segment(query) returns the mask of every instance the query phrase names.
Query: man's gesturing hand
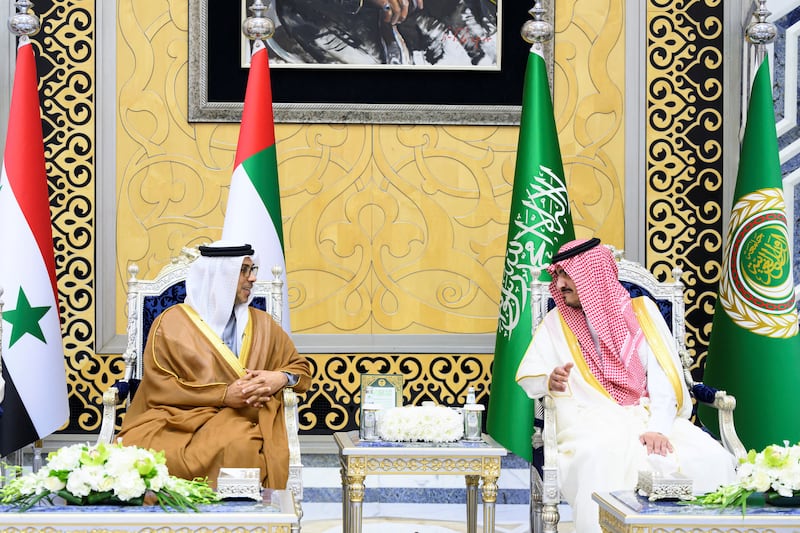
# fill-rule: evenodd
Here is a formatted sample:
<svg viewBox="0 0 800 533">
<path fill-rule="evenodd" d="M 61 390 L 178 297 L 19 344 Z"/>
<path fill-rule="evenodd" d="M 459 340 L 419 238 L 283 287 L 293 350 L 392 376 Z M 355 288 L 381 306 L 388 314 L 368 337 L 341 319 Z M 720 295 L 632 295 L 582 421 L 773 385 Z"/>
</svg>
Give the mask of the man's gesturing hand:
<svg viewBox="0 0 800 533">
<path fill-rule="evenodd" d="M 568 378 L 571 370 L 574 364 L 570 362 L 560 367 L 556 367 L 550 375 L 549 380 L 549 388 L 551 391 L 562 392 L 566 391 Z"/>
</svg>

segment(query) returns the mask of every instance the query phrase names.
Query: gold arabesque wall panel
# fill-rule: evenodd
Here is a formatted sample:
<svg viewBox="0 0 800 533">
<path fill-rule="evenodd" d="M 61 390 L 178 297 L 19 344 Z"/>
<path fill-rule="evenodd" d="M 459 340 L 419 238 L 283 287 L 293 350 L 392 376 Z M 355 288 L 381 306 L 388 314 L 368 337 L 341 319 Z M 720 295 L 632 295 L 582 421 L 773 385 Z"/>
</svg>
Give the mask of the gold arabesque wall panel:
<svg viewBox="0 0 800 533">
<path fill-rule="evenodd" d="M 717 0 L 684 3 L 665 0 L 649 0 L 647 14 L 648 38 L 646 136 L 647 156 L 647 266 L 661 279 L 670 278 L 673 266 L 680 266 L 684 271 L 683 281 L 686 285 L 687 348 L 695 359 L 694 367 L 699 377 L 707 349 L 722 257 L 723 109 L 723 3 Z"/>
<path fill-rule="evenodd" d="M 403 404 L 417 404 L 429 400 L 448 405 L 460 405 L 465 403 L 468 387 L 476 387 L 476 401 L 484 404 L 488 399 L 488 384 L 491 380 L 490 368 L 492 359 L 492 354 L 309 354 L 316 380 L 322 382 L 324 386 L 314 387 L 306 393 L 300 411 L 300 429 L 312 433 L 324 433 L 352 429 L 358 419 L 358 410 L 360 399 L 360 374 L 402 374 L 404 379 L 403 394 Z"/>
<path fill-rule="evenodd" d="M 555 4 L 555 31 L 554 106 L 576 237 L 597 236 L 607 243 L 624 248 L 624 163 L 625 25 L 625 0 L 611 0 L 592 2 L 574 0 L 557 0 Z"/>
</svg>

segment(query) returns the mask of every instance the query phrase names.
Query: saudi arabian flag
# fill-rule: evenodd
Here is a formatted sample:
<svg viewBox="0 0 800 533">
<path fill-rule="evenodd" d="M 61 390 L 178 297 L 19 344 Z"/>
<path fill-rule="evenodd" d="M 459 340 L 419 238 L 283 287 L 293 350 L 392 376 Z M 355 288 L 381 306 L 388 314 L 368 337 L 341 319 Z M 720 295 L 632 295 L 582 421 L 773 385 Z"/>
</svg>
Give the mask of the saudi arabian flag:
<svg viewBox="0 0 800 533">
<path fill-rule="evenodd" d="M 522 110 L 506 251 L 501 289 L 498 325 L 487 419 L 487 431 L 496 440 L 513 453 L 530 461 L 532 457 L 531 437 L 533 433 L 534 403 L 516 382 L 517 369 L 532 337 L 532 322 L 529 297 L 532 266 L 545 266 L 563 243 L 574 239 L 574 234 L 545 61 L 535 44 L 529 54 L 524 83 Z"/>
<path fill-rule="evenodd" d="M 223 229 L 222 239 L 251 244 L 257 254 L 260 268 L 259 275 L 262 279 L 271 279 L 273 266 L 281 266 L 285 281 L 286 267 L 284 255 L 283 235 L 271 89 L 268 55 L 263 41 L 257 40 L 253 42 L 253 48 L 235 161 Z M 289 315 L 287 283 L 284 282 L 282 324 L 285 331 L 291 332 Z"/>
<path fill-rule="evenodd" d="M 46 175 L 36 67 L 32 46 L 27 37 L 22 37 L 19 43 L 0 186 L 0 284 L 3 290 L 2 338 L 3 375 L 5 390 L 0 418 L 0 458 L 58 430 L 69 417 L 63 346 L 59 315 L 48 189 Z"/>
<path fill-rule="evenodd" d="M 765 58 L 757 71 L 752 88 L 723 263 L 722 275 L 714 316 L 703 381 L 736 396 L 734 416 L 736 429 L 745 447 L 760 450 L 767 445 L 800 442 L 800 410 L 796 407 L 800 394 L 800 337 L 798 333 L 798 317 L 792 279 L 792 268 L 768 60 Z M 701 420 L 714 431 L 718 429 L 716 411 L 701 405 L 699 412 Z"/>
</svg>

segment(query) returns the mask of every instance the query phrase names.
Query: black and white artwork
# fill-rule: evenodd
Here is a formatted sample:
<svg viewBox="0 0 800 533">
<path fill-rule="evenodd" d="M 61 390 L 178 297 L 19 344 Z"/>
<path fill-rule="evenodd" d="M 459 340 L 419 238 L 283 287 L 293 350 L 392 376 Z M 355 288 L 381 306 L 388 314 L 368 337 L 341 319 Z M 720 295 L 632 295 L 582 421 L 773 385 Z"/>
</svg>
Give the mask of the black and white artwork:
<svg viewBox="0 0 800 533">
<path fill-rule="evenodd" d="M 498 70 L 500 66 L 500 33 L 499 18 L 500 0 L 272 0 L 268 14 L 276 26 L 275 36 L 267 42 L 272 66 L 309 66 L 336 68 L 409 68 Z M 244 12 L 252 0 L 242 0 Z"/>
<path fill-rule="evenodd" d="M 273 105 L 277 122 L 312 123 L 431 124 L 475 124 L 518 125 L 525 67 L 531 45 L 523 40 L 519 31 L 531 17 L 532 0 L 270 0 L 267 15 L 276 23 L 275 35 L 266 42 L 269 51 Z M 254 0 L 189 0 L 189 95 L 188 116 L 190 122 L 238 122 L 249 70 L 250 41 L 242 34 L 242 24 Z M 552 0 L 543 0 L 548 20 L 553 20 Z M 545 42 L 545 55 L 552 66 L 552 49 Z"/>
</svg>

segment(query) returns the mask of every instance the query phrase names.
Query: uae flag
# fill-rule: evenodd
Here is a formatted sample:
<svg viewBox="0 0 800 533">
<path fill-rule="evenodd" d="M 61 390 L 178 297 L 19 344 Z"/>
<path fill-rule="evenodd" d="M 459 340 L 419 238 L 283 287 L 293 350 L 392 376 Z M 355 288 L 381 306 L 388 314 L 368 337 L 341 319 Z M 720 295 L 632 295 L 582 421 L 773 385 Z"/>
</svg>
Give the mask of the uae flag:
<svg viewBox="0 0 800 533">
<path fill-rule="evenodd" d="M 715 308 L 703 381 L 732 395 L 737 399 L 734 417 L 737 432 L 745 447 L 760 450 L 768 445 L 800 442 L 800 410 L 796 407 L 800 394 L 800 340 L 797 305 L 795 298 L 789 235 L 780 164 L 769 65 L 765 57 L 754 78 L 743 139 L 718 296 Z M 716 412 L 701 404 L 698 409 L 701 421 L 714 430 L 718 429 Z"/>
<path fill-rule="evenodd" d="M 50 434 L 61 427 L 69 417 L 63 344 L 60 326 L 51 223 L 35 60 L 31 42 L 24 36 L 19 43 L 0 186 L 0 284 L 3 290 L 2 339 L 2 368 L 5 390 L 0 418 L 0 456 L 4 456 Z"/>
<path fill-rule="evenodd" d="M 268 54 L 263 41 L 254 40 L 238 143 L 222 235 L 223 239 L 252 245 L 258 257 L 261 277 L 272 276 L 271 269 L 275 266 L 280 266 L 285 277 L 286 270 L 280 199 Z M 284 281 L 282 323 L 284 331 L 291 332 L 289 317 L 288 286 Z"/>
<path fill-rule="evenodd" d="M 486 430 L 496 440 L 513 453 L 531 462 L 532 458 L 531 440 L 534 424 L 534 403 L 516 382 L 517 369 L 532 338 L 532 322 L 529 296 L 532 266 L 545 267 L 563 243 L 574 239 L 574 232 L 545 62 L 540 50 L 534 45 L 529 54 L 524 83 L 522 109 L 501 294 Z"/>
</svg>

